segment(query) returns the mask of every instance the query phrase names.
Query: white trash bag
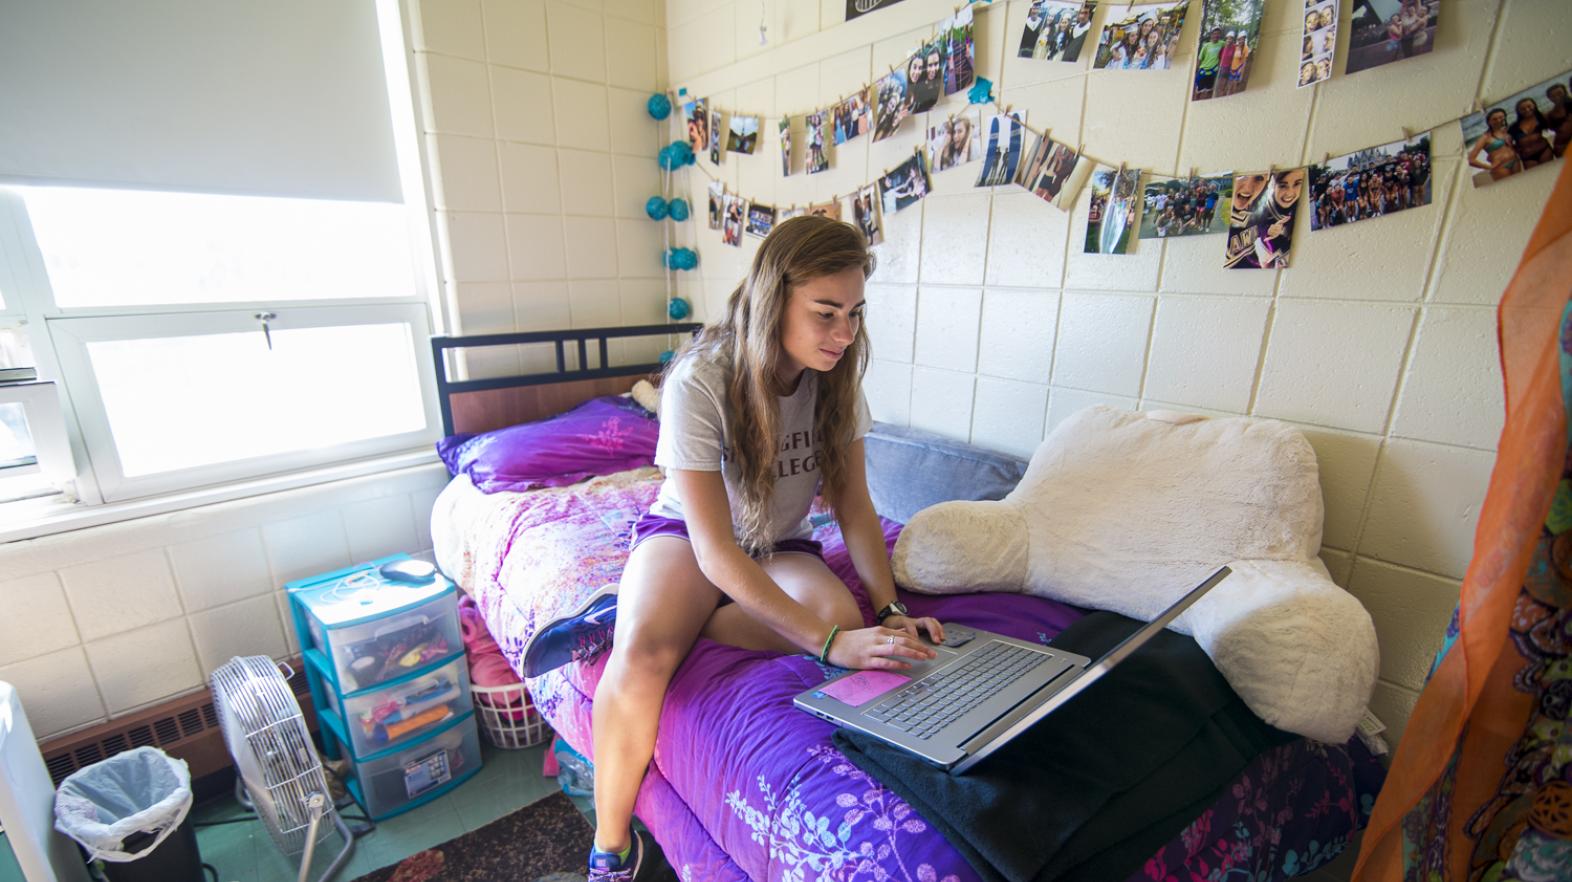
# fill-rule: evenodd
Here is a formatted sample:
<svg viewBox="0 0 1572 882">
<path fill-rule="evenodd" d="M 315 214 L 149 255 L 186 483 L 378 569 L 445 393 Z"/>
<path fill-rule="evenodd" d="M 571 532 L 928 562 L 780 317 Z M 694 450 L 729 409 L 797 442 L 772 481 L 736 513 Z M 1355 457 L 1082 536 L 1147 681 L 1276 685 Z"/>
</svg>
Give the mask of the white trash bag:
<svg viewBox="0 0 1572 882">
<path fill-rule="evenodd" d="M 113 862 L 130 862 L 151 853 L 184 821 L 192 805 L 193 796 L 187 763 L 149 745 L 126 751 L 74 772 L 60 783 L 55 800 L 56 829 L 81 844 L 92 858 Z M 138 853 L 124 852 L 122 842 L 136 832 L 155 833 L 153 841 Z"/>
</svg>

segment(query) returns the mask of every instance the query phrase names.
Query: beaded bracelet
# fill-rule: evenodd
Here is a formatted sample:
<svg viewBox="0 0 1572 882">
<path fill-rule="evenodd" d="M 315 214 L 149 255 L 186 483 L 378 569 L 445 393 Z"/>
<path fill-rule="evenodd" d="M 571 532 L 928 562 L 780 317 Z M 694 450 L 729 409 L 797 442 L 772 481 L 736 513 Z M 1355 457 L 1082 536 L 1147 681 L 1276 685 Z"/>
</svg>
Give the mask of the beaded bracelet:
<svg viewBox="0 0 1572 882">
<path fill-rule="evenodd" d="M 838 625 L 832 625 L 831 629 L 826 639 L 819 655 L 819 661 L 828 665 L 828 654 L 833 638 L 840 630 Z"/>
</svg>

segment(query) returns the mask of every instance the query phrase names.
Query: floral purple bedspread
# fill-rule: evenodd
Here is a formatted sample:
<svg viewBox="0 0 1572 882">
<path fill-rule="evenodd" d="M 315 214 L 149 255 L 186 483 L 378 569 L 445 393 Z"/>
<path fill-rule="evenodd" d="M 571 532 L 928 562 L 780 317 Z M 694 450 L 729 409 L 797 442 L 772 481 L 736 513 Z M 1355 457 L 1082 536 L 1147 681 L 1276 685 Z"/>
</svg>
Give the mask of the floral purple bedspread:
<svg viewBox="0 0 1572 882">
<path fill-rule="evenodd" d="M 700 639 L 668 688 L 654 758 L 635 808 L 683 880 L 901 880 L 905 882 L 976 882 L 980 877 L 950 844 L 900 799 L 847 760 L 831 745 L 832 726 L 793 708 L 792 697 L 833 673 L 810 656 L 751 652 Z M 647 469 L 613 475 L 569 488 L 483 496 L 460 477 L 439 497 L 433 533 L 440 562 L 473 597 L 514 669 L 533 626 L 620 575 L 630 524 L 652 503 L 659 486 L 659 474 Z M 1383 768 L 1356 739 L 1340 746 L 1300 740 L 1266 752 L 1235 780 L 1225 794 L 1131 876 L 1131 880 L 1281 879 L 1309 872 L 1341 853 L 1351 833 L 1363 827 L 1384 776 Z M 914 612 L 1044 643 L 1083 613 L 1050 600 L 1009 594 L 930 596 L 901 593 Z M 602 658 L 570 665 L 528 683 L 535 703 L 560 736 L 592 759 L 591 699 L 604 663 Z M 833 522 L 815 530 L 831 566 L 852 588 L 869 622 L 873 616 Z M 885 535 L 892 546 L 900 526 L 887 522 Z"/>
</svg>

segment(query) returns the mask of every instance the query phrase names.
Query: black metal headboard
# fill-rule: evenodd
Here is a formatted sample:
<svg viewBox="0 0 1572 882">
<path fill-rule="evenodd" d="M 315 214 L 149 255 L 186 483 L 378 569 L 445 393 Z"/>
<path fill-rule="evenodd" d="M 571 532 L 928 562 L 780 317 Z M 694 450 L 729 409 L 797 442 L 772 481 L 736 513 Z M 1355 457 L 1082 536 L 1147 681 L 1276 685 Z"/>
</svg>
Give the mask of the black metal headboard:
<svg viewBox="0 0 1572 882">
<path fill-rule="evenodd" d="M 432 336 L 431 341 L 434 368 L 445 436 L 454 434 L 452 396 L 461 393 L 657 373 L 664 366 L 658 363 L 631 365 L 608 365 L 608 340 L 612 338 L 655 336 L 692 333 L 702 324 L 689 322 L 654 325 L 575 329 L 460 336 Z M 554 343 L 556 370 L 552 372 L 459 381 L 449 379 L 445 351 L 477 347 L 529 344 Z M 566 345 L 571 342 L 576 343 L 578 368 L 571 370 L 567 368 Z M 590 341 L 597 342 L 600 368 L 587 369 Z"/>
</svg>

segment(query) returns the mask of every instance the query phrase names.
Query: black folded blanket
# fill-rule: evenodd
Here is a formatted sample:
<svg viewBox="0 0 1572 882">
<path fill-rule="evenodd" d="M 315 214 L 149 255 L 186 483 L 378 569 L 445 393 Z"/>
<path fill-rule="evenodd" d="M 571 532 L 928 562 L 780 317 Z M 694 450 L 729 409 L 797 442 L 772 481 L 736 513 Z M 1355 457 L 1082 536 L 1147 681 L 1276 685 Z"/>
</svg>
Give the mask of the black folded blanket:
<svg viewBox="0 0 1572 882">
<path fill-rule="evenodd" d="M 836 744 L 854 763 L 897 793 L 946 836 L 987 882 L 1035 882 L 1125 879 L 1219 797 L 1224 788 L 1264 750 L 1297 737 L 1268 726 L 1246 707 L 1192 638 L 1165 630 L 1093 686 L 963 775 L 956 777 L 861 733 L 843 729 L 835 733 Z M 1051 644 L 1096 659 L 1141 625 L 1136 620 L 1096 611 L 1071 624 Z"/>
</svg>

